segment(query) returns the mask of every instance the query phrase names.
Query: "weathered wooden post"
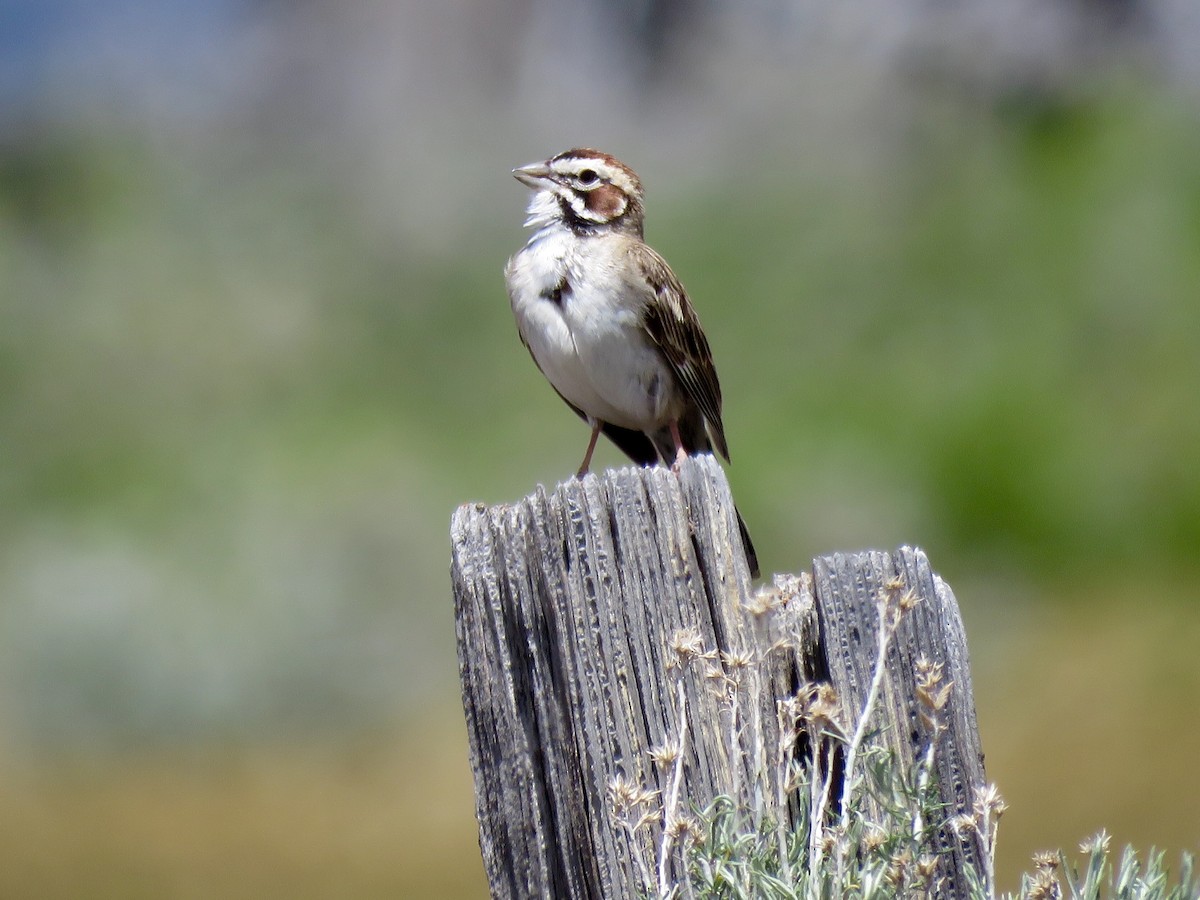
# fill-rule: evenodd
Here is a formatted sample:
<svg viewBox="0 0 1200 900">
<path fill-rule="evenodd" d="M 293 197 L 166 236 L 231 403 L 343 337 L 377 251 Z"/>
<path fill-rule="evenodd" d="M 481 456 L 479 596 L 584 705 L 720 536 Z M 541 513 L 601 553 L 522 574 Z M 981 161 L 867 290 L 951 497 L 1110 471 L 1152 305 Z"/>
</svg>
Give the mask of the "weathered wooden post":
<svg viewBox="0 0 1200 900">
<path fill-rule="evenodd" d="M 952 818 L 971 811 L 985 783 L 963 630 L 953 595 L 919 550 L 836 554 L 815 559 L 811 573 L 776 578 L 775 586 L 752 594 L 725 474 L 711 457 L 696 457 L 679 468 L 615 469 L 541 490 L 514 506 L 463 505 L 452 518 L 453 576 L 461 680 L 476 789 L 481 848 L 494 897 L 635 898 L 686 876 L 675 833 L 684 814 L 726 795 L 740 808 L 786 824 L 799 810 L 794 784 L 766 759 L 774 748 L 787 745 L 797 723 L 780 712 L 801 686 L 828 682 L 847 711 L 861 711 L 874 683 L 875 713 L 872 726 L 903 765 L 910 765 L 930 742 L 928 713 L 918 700 L 917 659 L 943 665 L 946 687 L 931 783 L 941 802 L 936 829 L 938 896 L 967 896 L 967 865 L 985 874 L 987 849 L 977 832 L 950 826 Z M 881 597 L 902 588 L 913 605 L 886 645 L 884 678 L 876 679 Z M 615 809 L 644 802 L 654 796 L 662 814 L 623 824 Z M 831 782 L 842 777 L 840 755 L 824 774 Z"/>
</svg>

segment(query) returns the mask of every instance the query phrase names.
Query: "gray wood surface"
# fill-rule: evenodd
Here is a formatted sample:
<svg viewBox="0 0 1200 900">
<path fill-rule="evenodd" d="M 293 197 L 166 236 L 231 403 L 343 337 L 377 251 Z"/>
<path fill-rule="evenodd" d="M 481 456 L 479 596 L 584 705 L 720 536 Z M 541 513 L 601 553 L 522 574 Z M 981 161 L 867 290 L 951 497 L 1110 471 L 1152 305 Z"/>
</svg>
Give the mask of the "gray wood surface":
<svg viewBox="0 0 1200 900">
<path fill-rule="evenodd" d="M 953 595 L 918 550 L 838 554 L 815 560 L 812 572 L 779 581 L 772 615 L 754 615 L 742 605 L 754 599 L 724 473 L 712 457 L 694 457 L 676 473 L 663 467 L 610 470 L 537 491 L 516 505 L 464 505 L 452 516 L 452 572 L 461 681 L 476 791 L 481 850 L 494 897 L 619 898 L 638 896 L 647 869 L 658 867 L 662 822 L 650 821 L 630 835 L 616 826 L 609 791 L 617 781 L 670 794 L 673 768 L 652 762 L 650 750 L 684 737 L 681 796 L 700 807 L 722 793 L 777 815 L 775 774 L 762 758 L 778 736 L 776 702 L 805 680 L 829 679 L 848 703 L 861 705 L 875 657 L 876 593 L 890 579 L 901 575 L 922 600 L 903 622 L 888 662 L 891 677 L 879 704 L 886 737 L 900 755 L 921 745 L 921 726 L 911 688 L 912 662 L 920 654 L 944 663 L 953 687 L 948 709 L 952 728 L 942 741 L 954 748 L 940 755 L 939 782 L 951 814 L 968 806 L 983 777 L 963 632 Z M 979 848 L 942 830 L 950 859 L 978 861 Z M 761 660 L 763 665 L 738 670 L 730 654 Z M 733 727 L 729 698 L 736 698 L 739 727 Z M 674 878 L 673 859 L 663 869 Z"/>
<path fill-rule="evenodd" d="M 922 721 L 915 677 L 917 659 L 923 658 L 942 665 L 950 693 L 943 715 L 948 730 L 939 742 L 934 766 L 939 799 L 948 811 L 945 818 L 971 809 L 986 782 L 971 683 L 965 634 L 956 601 L 950 587 L 932 571 L 925 553 L 918 549 L 903 546 L 894 552 L 836 553 L 814 559 L 813 573 L 822 633 L 820 652 L 843 703 L 851 710 L 862 709 L 875 666 L 879 622 L 874 600 L 893 578 L 915 593 L 920 602 L 902 618 L 888 651 L 885 677 L 874 721 L 883 731 L 887 746 L 896 753 L 907 770 L 928 742 L 928 730 Z M 947 825 L 939 829 L 937 843 L 944 852 L 939 872 L 946 880 L 945 897 L 966 897 L 968 892 L 962 865 L 966 861 L 982 874 L 984 851 L 973 833 L 958 838 Z"/>
</svg>

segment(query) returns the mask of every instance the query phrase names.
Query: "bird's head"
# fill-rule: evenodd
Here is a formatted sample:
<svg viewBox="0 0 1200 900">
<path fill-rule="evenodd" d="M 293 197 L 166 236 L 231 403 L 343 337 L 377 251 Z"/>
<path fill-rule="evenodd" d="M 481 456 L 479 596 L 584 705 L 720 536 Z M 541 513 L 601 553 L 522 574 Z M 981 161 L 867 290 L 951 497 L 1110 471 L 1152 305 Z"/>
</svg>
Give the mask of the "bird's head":
<svg viewBox="0 0 1200 900">
<path fill-rule="evenodd" d="M 643 193 L 640 180 L 633 170 L 609 154 L 587 148 L 576 148 L 561 153 L 545 161 L 513 169 L 513 176 L 536 192 L 529 203 L 529 225 L 542 226 L 559 221 L 578 232 L 593 232 L 604 230 L 626 231 L 641 237 L 643 222 Z"/>
</svg>

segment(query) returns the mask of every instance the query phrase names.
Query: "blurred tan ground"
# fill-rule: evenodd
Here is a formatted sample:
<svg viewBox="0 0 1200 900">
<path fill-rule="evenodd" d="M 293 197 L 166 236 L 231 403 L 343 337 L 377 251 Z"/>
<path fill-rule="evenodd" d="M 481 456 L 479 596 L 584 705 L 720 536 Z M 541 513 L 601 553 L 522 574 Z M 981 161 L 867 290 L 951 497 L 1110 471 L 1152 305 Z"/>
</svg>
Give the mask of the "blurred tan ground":
<svg viewBox="0 0 1200 900">
<path fill-rule="evenodd" d="M 8 898 L 103 897 L 142 898 L 382 897 L 435 898 L 483 897 L 487 894 L 474 826 L 473 802 L 463 725 L 440 711 L 416 722 L 404 735 L 381 736 L 336 746 L 296 746 L 210 753 L 201 760 L 158 754 L 83 770 L 48 766 L 6 771 L 0 801 L 0 896 Z"/>
<path fill-rule="evenodd" d="M 1105 828 L 1111 835 L 1115 857 L 1130 843 L 1144 862 L 1152 846 L 1165 851 L 1170 870 L 1177 874 L 1181 851 L 1200 853 L 1200 674 L 1194 662 L 1200 643 L 1200 608 L 1177 599 L 1191 596 L 1186 585 L 1111 585 L 1066 599 L 1066 604 L 1037 610 L 1019 632 L 1005 636 L 1002 659 L 975 666 L 973 677 L 988 775 L 999 787 L 1009 806 L 1000 824 L 997 867 L 1002 890 L 1017 890 L 1019 873 L 1030 870 L 1029 857 L 1036 851 L 1061 849 L 1077 858 L 1078 844 Z"/>
</svg>

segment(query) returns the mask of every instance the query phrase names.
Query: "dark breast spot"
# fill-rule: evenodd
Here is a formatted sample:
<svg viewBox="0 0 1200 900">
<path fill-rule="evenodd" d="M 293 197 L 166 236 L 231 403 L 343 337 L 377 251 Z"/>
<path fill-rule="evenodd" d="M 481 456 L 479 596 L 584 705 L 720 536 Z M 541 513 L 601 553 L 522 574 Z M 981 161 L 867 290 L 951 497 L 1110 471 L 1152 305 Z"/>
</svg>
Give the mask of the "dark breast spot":
<svg viewBox="0 0 1200 900">
<path fill-rule="evenodd" d="M 565 277 L 556 284 L 550 288 L 543 289 L 540 296 L 552 302 L 559 307 L 563 306 L 564 299 L 570 292 L 570 287 Z"/>
</svg>

